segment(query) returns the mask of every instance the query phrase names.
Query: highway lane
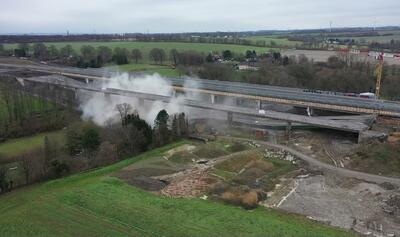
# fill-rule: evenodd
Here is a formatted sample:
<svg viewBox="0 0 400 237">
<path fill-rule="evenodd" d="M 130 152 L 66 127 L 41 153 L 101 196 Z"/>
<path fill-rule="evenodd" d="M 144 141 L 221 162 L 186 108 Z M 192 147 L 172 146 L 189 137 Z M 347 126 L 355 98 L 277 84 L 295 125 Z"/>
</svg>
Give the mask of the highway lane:
<svg viewBox="0 0 400 237">
<path fill-rule="evenodd" d="M 222 104 L 210 104 L 212 103 L 188 99 L 181 99 L 174 102 L 182 106 L 186 106 L 203 109 L 220 111 L 224 111 L 229 113 L 247 115 L 252 117 L 267 118 L 279 120 L 296 123 L 301 123 L 319 127 L 333 129 L 355 133 L 360 133 L 368 129 L 370 127 L 362 122 L 354 121 L 348 121 L 328 120 L 316 117 L 312 117 L 272 111 L 265 111 L 261 114 L 258 109 L 224 105 Z M 65 77 L 57 75 L 53 75 L 49 76 L 43 76 L 27 78 L 19 80 L 21 84 L 26 83 L 22 81 L 30 81 L 43 83 L 57 85 L 77 91 L 90 91 L 105 94 L 138 98 L 151 101 L 159 101 L 167 103 L 174 99 L 171 95 L 158 95 L 153 92 L 143 92 L 120 89 L 112 88 L 101 88 L 93 86 L 92 84 L 80 83 Z"/>
<path fill-rule="evenodd" d="M 265 102 L 273 102 L 272 98 L 281 99 L 277 102 L 291 104 L 297 106 L 301 106 L 305 107 L 314 105 L 317 108 L 322 105 L 333 105 L 329 107 L 333 110 L 337 107 L 340 112 L 347 108 L 339 108 L 342 106 L 366 109 L 365 113 L 376 113 L 380 111 L 385 111 L 400 116 L 400 103 L 396 102 L 381 100 L 376 100 L 352 97 L 329 94 L 317 94 L 305 92 L 301 89 L 262 85 L 258 85 L 245 83 L 220 81 L 188 78 L 166 78 L 173 86 L 190 88 L 194 90 L 199 89 L 211 94 L 215 91 L 229 93 L 233 96 L 242 97 L 236 95 L 248 95 L 253 97 L 266 97 Z M 59 72 L 67 74 L 74 74 L 82 76 L 92 77 L 95 79 L 110 80 L 106 77 L 111 77 L 120 73 L 111 69 L 84 69 L 58 66 L 42 65 L 26 65 L 4 64 L 0 64 L 0 66 L 7 67 L 13 67 L 52 72 Z M 301 103 L 293 104 L 292 101 L 301 101 L 311 103 Z M 355 111 L 351 110 L 347 112 L 363 112 L 363 110 Z"/>
</svg>

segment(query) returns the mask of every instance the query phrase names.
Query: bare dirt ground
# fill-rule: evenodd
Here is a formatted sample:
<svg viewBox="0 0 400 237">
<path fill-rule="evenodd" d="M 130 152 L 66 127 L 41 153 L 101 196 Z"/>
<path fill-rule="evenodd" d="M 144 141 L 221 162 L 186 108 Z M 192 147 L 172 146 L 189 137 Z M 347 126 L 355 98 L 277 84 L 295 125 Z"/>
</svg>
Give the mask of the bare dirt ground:
<svg viewBox="0 0 400 237">
<path fill-rule="evenodd" d="M 391 236 L 400 234 L 400 190 L 391 186 L 382 186 L 353 179 L 335 177 L 327 175 L 311 175 L 306 177 L 302 177 L 292 180 L 277 188 L 274 194 L 264 204 L 268 206 L 276 207 L 284 210 L 308 216 L 308 217 L 331 225 L 354 230 L 364 235 L 377 236 Z"/>
<path fill-rule="evenodd" d="M 354 138 L 348 138 L 341 136 L 337 136 L 332 134 L 328 134 L 318 133 L 306 131 L 299 131 L 294 133 L 288 145 L 293 148 L 316 159 L 335 166 L 343 168 L 346 168 L 350 161 L 349 156 L 361 146 L 355 142 Z"/>
<path fill-rule="evenodd" d="M 318 169 L 309 167 L 286 152 L 265 149 L 260 142 L 250 142 L 246 139 L 240 140 L 241 144 L 237 145 L 238 139 L 224 138 L 205 145 L 199 144 L 182 146 L 164 153 L 161 157 L 143 161 L 128 167 L 114 174 L 130 184 L 160 195 L 171 197 L 223 199 L 224 193 L 244 195 L 236 191 L 241 189 L 244 193 L 255 192 L 266 196 L 258 199 L 259 204 L 266 206 L 304 215 L 312 219 L 332 225 L 348 229 L 352 229 L 366 236 L 400 236 L 400 188 L 389 183 L 375 184 L 352 178 L 346 178 L 334 173 L 325 173 Z M 291 144 L 294 148 L 331 164 L 335 163 L 330 158 L 334 158 L 338 167 L 342 166 L 341 161 L 346 166 L 345 159 L 338 159 L 354 149 L 355 143 L 342 137 L 328 136 L 321 134 L 300 131 L 294 134 Z M 238 150 L 232 148 L 232 140 L 236 140 L 236 146 L 242 148 Z M 292 169 L 289 164 L 297 164 Z M 241 200 L 232 199 L 237 203 Z"/>
</svg>

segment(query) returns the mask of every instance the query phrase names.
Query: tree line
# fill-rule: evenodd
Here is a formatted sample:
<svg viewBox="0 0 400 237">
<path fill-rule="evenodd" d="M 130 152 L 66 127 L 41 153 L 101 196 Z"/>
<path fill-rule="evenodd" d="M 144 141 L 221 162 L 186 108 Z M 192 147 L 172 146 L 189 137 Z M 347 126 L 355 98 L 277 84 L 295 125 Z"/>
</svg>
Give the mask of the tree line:
<svg viewBox="0 0 400 237">
<path fill-rule="evenodd" d="M 10 78 L 2 77 L 0 81 L 0 142 L 9 138 L 15 138 L 56 129 L 63 127 L 65 124 L 67 119 L 64 109 L 55 103 L 33 96 L 22 88 L 15 84 L 15 80 Z"/>
<path fill-rule="evenodd" d="M 112 49 L 106 46 L 100 46 L 96 48 L 90 45 L 82 45 L 78 53 L 71 45 L 66 45 L 60 49 L 53 45 L 47 46 L 43 43 L 36 43 L 32 45 L 25 43 L 19 43 L 12 53 L 6 51 L 2 45 L 0 45 L 0 54 L 7 55 L 12 54 L 18 57 L 31 57 L 43 61 L 50 61 L 67 65 L 80 67 L 84 68 L 89 67 L 101 67 L 106 64 L 113 63 L 119 65 L 126 64 L 132 62 L 137 64 L 143 61 L 145 56 L 155 64 L 161 65 L 165 65 L 167 62 L 175 66 L 180 65 L 188 66 L 193 65 L 200 65 L 206 62 L 213 62 L 218 59 L 231 60 L 233 59 L 240 60 L 244 59 L 249 54 L 255 54 L 255 50 L 249 50 L 244 54 L 240 53 L 236 54 L 230 50 L 224 50 L 220 53 L 216 52 L 205 54 L 193 50 L 179 51 L 176 49 L 172 49 L 168 52 L 161 48 L 152 48 L 146 56 L 140 49 L 134 49 L 130 50 L 118 47 Z"/>
<path fill-rule="evenodd" d="M 209 79 L 231 81 L 238 81 L 251 83 L 300 88 L 341 92 L 357 93 L 370 92 L 375 93 L 376 73 L 375 75 L 376 64 L 358 59 L 354 56 L 346 54 L 340 54 L 330 57 L 327 62 L 320 62 L 316 63 L 304 56 L 294 57 L 281 56 L 280 53 L 273 53 L 266 57 L 262 57 L 254 64 L 259 69 L 255 71 L 238 71 L 236 68 L 226 64 L 206 64 L 197 68 L 193 68 L 191 73 L 199 75 L 199 77 Z M 400 100 L 400 78 L 400 67 L 396 65 L 389 65 L 385 64 L 383 74 L 381 94 L 383 98 L 393 100 Z"/>
</svg>

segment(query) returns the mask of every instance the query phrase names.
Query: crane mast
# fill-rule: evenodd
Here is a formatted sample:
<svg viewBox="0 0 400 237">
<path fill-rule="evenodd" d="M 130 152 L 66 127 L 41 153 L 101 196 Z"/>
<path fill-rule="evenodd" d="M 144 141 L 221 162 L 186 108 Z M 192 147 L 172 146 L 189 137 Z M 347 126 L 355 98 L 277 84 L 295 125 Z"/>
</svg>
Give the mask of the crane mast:
<svg viewBox="0 0 400 237">
<path fill-rule="evenodd" d="M 375 72 L 377 77 L 376 84 L 376 88 L 375 92 L 376 98 L 380 98 L 381 84 L 383 69 L 383 53 L 380 53 L 377 58 L 378 60 L 378 62 L 377 67 Z"/>
</svg>

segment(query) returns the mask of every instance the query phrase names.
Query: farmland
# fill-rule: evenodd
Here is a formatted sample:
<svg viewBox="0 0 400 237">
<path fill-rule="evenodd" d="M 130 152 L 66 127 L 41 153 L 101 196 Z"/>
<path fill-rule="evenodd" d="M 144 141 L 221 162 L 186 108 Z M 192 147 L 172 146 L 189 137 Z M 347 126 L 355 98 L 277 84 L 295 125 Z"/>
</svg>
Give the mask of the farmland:
<svg viewBox="0 0 400 237">
<path fill-rule="evenodd" d="M 121 71 L 126 72 L 136 72 L 153 73 L 157 73 L 163 76 L 170 77 L 177 77 L 182 76 L 180 72 L 178 70 L 174 69 L 169 66 L 162 65 L 144 64 L 137 64 L 132 63 L 128 64 L 113 66 L 107 66 L 110 68 L 117 68 Z"/>
<path fill-rule="evenodd" d="M 277 46 L 292 47 L 297 46 L 295 45 L 300 45 L 304 42 L 298 41 L 291 41 L 286 38 L 267 36 L 251 36 L 243 38 L 246 39 L 253 41 L 254 43 L 258 41 L 264 41 L 266 45 L 271 45 L 271 41 L 272 42 L 276 43 Z"/>
<path fill-rule="evenodd" d="M 137 49 L 141 50 L 143 57 L 143 63 L 148 63 L 150 60 L 148 56 L 151 49 L 155 48 L 159 48 L 164 49 L 168 54 L 171 49 L 176 49 L 179 51 L 187 51 L 191 50 L 206 54 L 210 52 L 218 52 L 220 53 L 224 50 L 230 50 L 235 53 L 244 53 L 248 50 L 256 50 L 259 54 L 270 50 L 269 48 L 263 47 L 245 46 L 241 45 L 223 44 L 199 43 L 168 42 L 56 42 L 52 43 L 46 43 L 47 46 L 54 45 L 58 48 L 61 48 L 68 44 L 70 44 L 78 53 L 83 45 L 90 45 L 94 47 L 103 46 L 107 46 L 111 48 L 115 48 L 118 47 L 123 48 L 127 48 L 128 50 Z M 14 44 L 8 44 L 4 46 L 7 48 L 14 48 L 17 46 Z"/>
<path fill-rule="evenodd" d="M 166 152 L 187 142 L 180 142 L 148 152 L 138 156 L 101 169 L 21 189 L 0 197 L 0 236 L 7 236 L 154 236 L 301 236 L 353 236 L 351 233 L 324 226 L 299 216 L 285 213 L 270 209 L 260 208 L 250 211 L 216 202 L 193 199 L 176 199 L 157 196 L 131 186 L 116 178 L 109 175 L 140 160 L 150 159 L 161 156 Z"/>
</svg>

